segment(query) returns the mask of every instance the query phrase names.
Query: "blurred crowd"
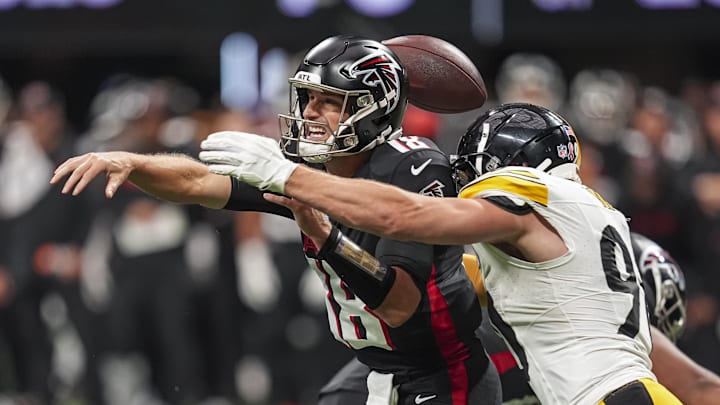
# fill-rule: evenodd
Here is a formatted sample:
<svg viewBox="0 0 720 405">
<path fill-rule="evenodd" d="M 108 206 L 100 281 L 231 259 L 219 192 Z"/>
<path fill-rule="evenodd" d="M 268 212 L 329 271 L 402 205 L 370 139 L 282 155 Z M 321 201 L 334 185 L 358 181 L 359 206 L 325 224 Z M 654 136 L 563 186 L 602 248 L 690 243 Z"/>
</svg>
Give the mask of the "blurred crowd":
<svg viewBox="0 0 720 405">
<path fill-rule="evenodd" d="M 258 213 L 239 213 L 163 203 L 127 185 L 111 200 L 105 200 L 102 181 L 76 197 L 64 195 L 48 182 L 55 167 L 73 154 L 117 149 L 146 153 L 185 153 L 196 157 L 200 140 L 216 130 L 237 130 L 277 136 L 276 106 L 243 111 L 228 110 L 219 101 L 202 99 L 194 88 L 175 79 L 115 75 L 106 80 L 91 103 L 85 128 L 73 128 L 66 116 L 66 96 L 52 83 L 41 80 L 25 83 L 0 83 L 0 404 L 106 404 L 110 405 L 179 404 L 313 404 L 319 388 L 352 354 L 328 333 L 321 282 L 309 270 L 300 249 L 297 226 L 289 220 Z M 507 57 L 494 78 L 486 77 L 492 98 L 484 109 L 503 102 L 528 101 L 561 112 L 573 124 L 582 144 L 582 179 L 629 217 L 631 230 L 646 235 L 668 249 L 682 266 L 688 282 L 688 326 L 678 346 L 699 363 L 720 374 L 720 267 L 720 147 L 720 80 L 684 78 L 678 94 L 642 84 L 641 78 L 613 69 L 587 69 L 568 78 L 556 61 L 542 54 L 520 53 Z M 432 137 L 449 154 L 478 111 L 453 115 L 438 115 L 410 106 L 404 125 L 405 134 Z"/>
</svg>

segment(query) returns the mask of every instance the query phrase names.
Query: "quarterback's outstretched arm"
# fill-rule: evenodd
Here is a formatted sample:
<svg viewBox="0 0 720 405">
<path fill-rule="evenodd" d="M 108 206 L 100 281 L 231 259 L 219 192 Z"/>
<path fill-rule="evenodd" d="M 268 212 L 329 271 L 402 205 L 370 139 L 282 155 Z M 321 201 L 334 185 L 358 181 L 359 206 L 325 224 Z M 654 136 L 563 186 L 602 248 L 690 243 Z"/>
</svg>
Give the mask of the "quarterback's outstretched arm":
<svg viewBox="0 0 720 405">
<path fill-rule="evenodd" d="M 106 198 L 112 198 L 118 189 L 125 181 L 129 181 L 147 193 L 164 200 L 178 203 L 199 204 L 212 208 L 222 208 L 226 203 L 231 193 L 231 183 L 227 177 L 210 173 L 205 165 L 185 155 L 179 154 L 167 154 L 147 155 L 118 151 L 113 152 L 89 153 L 68 159 L 57 168 L 50 182 L 55 185 L 67 176 L 62 192 L 77 195 L 83 191 L 94 178 L 103 173 L 108 177 L 105 192 Z"/>
</svg>

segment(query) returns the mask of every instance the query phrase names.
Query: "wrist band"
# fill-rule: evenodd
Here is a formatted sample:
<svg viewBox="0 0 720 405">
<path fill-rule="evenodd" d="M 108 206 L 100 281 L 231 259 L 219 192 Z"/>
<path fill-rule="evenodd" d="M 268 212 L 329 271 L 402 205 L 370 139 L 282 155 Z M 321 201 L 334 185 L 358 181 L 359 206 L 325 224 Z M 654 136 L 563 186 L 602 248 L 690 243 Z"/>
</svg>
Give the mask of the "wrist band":
<svg viewBox="0 0 720 405">
<path fill-rule="evenodd" d="M 344 235 L 337 227 L 333 226 L 331 233 L 317 255 L 319 259 L 326 261 L 351 290 L 356 295 L 371 309 L 377 308 L 382 303 L 392 287 L 397 273 L 394 268 L 385 266 L 376 258 Z"/>
</svg>

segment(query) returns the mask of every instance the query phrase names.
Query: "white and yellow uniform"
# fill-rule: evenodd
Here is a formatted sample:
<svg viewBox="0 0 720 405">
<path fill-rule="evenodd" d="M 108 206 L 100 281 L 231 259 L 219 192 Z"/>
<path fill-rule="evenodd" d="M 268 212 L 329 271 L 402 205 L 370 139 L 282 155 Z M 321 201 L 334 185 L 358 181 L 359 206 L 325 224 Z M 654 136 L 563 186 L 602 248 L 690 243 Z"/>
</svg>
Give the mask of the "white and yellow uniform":
<svg viewBox="0 0 720 405">
<path fill-rule="evenodd" d="M 647 313 L 639 275 L 633 261 L 629 230 L 624 215 L 607 204 L 599 195 L 581 184 L 529 168 L 507 167 L 482 176 L 461 191 L 460 198 L 508 197 L 517 207 L 528 206 L 547 220 L 565 242 L 569 251 L 559 258 L 539 263 L 532 263 L 510 256 L 490 244 L 478 243 L 473 245 L 479 256 L 481 270 L 491 305 L 491 319 L 512 350 L 520 367 L 525 368 L 532 387 L 543 404 L 598 404 L 609 393 L 634 380 L 645 378 L 654 379 L 649 358 L 651 346 Z"/>
</svg>

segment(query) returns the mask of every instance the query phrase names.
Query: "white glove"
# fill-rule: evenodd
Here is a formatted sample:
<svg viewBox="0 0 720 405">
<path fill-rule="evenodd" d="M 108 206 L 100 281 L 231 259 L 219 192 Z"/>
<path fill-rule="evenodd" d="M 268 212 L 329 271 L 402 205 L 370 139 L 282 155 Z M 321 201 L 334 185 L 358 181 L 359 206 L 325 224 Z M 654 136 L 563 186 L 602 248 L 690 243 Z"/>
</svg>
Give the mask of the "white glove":
<svg viewBox="0 0 720 405">
<path fill-rule="evenodd" d="M 211 134 L 201 144 L 202 150 L 198 157 L 209 166 L 209 170 L 213 173 L 235 177 L 244 182 L 257 188 L 283 194 L 286 182 L 298 164 L 287 160 L 281 152 L 278 142 L 270 138 L 250 133 L 234 131 L 222 131 Z"/>
</svg>

